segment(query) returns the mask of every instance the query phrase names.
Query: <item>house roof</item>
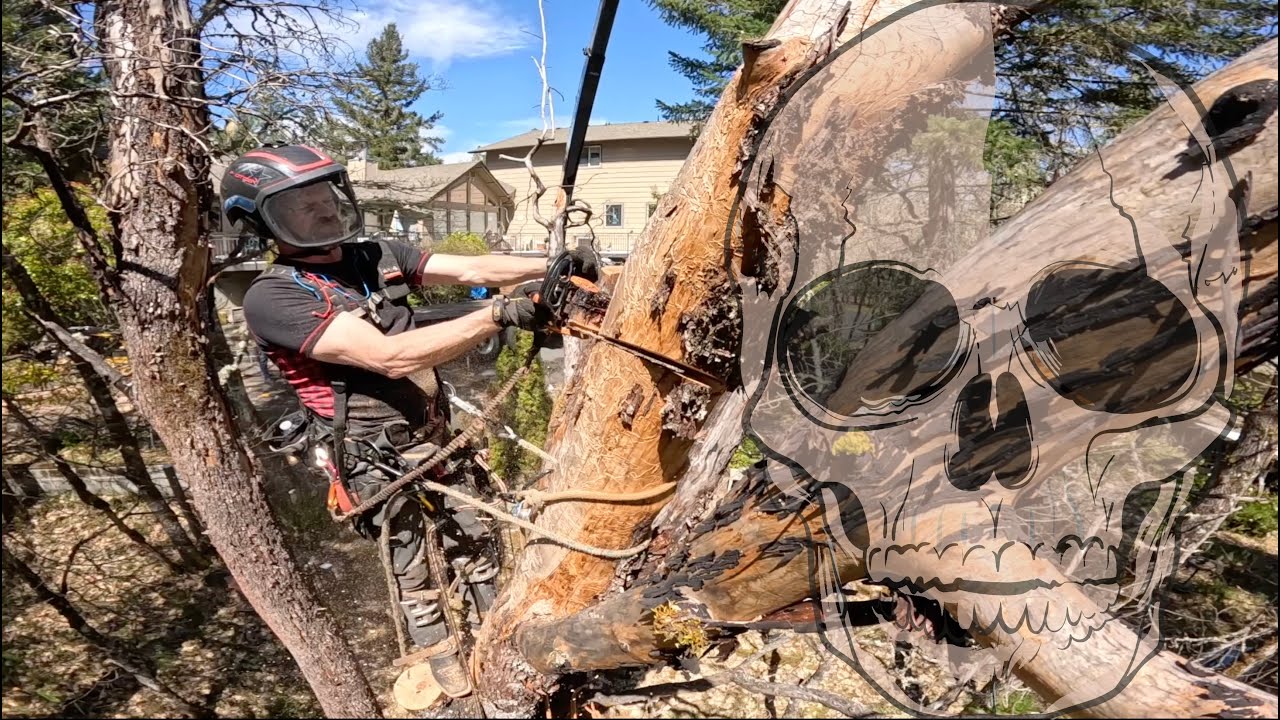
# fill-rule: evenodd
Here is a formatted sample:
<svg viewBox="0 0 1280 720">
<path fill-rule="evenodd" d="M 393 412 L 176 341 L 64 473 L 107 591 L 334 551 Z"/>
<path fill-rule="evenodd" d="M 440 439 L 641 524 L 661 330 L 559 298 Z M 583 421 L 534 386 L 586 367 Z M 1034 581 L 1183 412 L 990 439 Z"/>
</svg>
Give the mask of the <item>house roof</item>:
<svg viewBox="0 0 1280 720">
<path fill-rule="evenodd" d="M 375 163 L 365 163 L 363 179 L 359 177 L 359 171 L 349 165 L 349 172 L 358 197 L 362 201 L 378 201 L 413 206 L 425 206 L 451 185 L 477 167 L 481 170 L 481 179 L 502 190 L 509 198 L 514 196 L 515 188 L 497 180 L 481 160 L 460 163 L 440 164 L 381 171 Z M 210 170 L 213 182 L 216 188 L 227 166 L 216 162 Z"/>
<path fill-rule="evenodd" d="M 401 203 L 409 205 L 429 203 L 450 185 L 465 175 L 478 165 L 483 166 L 479 161 L 431 165 L 382 171 L 372 162 L 366 164 L 363 178 L 351 177 L 359 199 Z"/>
<path fill-rule="evenodd" d="M 669 139 L 686 138 L 693 141 L 694 122 L 679 122 L 654 121 L 597 125 L 588 125 L 585 142 L 594 143 L 622 140 L 657 139 Z M 533 146 L 542 131 L 536 128 L 524 133 L 480 147 L 471 152 L 486 152 Z M 552 138 L 546 141 L 544 145 L 566 144 L 569 137 L 569 128 L 557 128 Z"/>
</svg>

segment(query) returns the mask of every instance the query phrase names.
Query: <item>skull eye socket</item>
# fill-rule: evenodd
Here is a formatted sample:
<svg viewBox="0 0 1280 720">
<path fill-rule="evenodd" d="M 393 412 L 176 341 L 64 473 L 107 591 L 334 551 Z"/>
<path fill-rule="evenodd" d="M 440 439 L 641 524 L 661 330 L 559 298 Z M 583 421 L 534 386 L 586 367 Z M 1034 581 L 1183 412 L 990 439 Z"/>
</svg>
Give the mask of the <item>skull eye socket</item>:
<svg viewBox="0 0 1280 720">
<path fill-rule="evenodd" d="M 1199 368 L 1198 334 L 1190 311 L 1169 289 L 1149 276 L 1143 267 L 1120 268 L 1072 262 L 1052 270 L 1034 284 L 1028 296 L 1025 338 L 1030 340 L 1029 350 L 1039 371 L 1056 392 L 1084 409 L 1115 414 L 1141 413 L 1156 410 L 1180 399 L 1196 376 Z"/>
<path fill-rule="evenodd" d="M 778 340 L 779 357 L 788 389 L 836 416 L 875 415 L 891 413 L 935 395 L 957 371 L 969 337 L 961 323 L 956 303 L 946 287 L 908 266 L 889 263 L 871 263 L 837 269 L 818 278 L 797 293 L 784 312 Z"/>
</svg>

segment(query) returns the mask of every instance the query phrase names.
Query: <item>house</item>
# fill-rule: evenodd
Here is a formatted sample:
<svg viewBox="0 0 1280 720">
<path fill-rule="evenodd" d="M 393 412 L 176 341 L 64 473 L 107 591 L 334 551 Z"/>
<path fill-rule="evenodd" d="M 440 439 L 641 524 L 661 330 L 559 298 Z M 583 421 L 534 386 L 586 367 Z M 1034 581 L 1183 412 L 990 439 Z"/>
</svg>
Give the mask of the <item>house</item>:
<svg viewBox="0 0 1280 720">
<path fill-rule="evenodd" d="M 464 231 L 500 238 L 516 212 L 512 197 L 514 189 L 501 183 L 481 161 L 476 161 L 385 170 L 379 169 L 376 164 L 358 158 L 347 162 L 347 169 L 365 218 L 365 231 L 370 235 L 381 232 L 401 234 L 425 246 L 454 232 Z"/>
<path fill-rule="evenodd" d="M 692 123 L 639 122 L 588 126 L 573 197 L 587 202 L 594 211 L 590 224 L 599 249 L 627 252 L 638 238 L 662 195 L 667 191 L 691 151 L 695 141 Z M 530 199 L 535 187 L 523 162 L 501 157 L 523 158 L 535 143 L 541 132 L 534 130 L 478 148 L 489 171 L 503 184 L 514 187 L 514 212 L 504 238 L 516 249 L 538 249 L 547 240 L 547 232 L 535 221 Z M 544 218 L 551 216 L 556 187 L 562 182 L 562 168 L 569 130 L 561 127 L 530 160 L 548 190 L 538 205 Z M 591 236 L 591 230 L 579 228 L 571 230 L 569 240 Z"/>
</svg>

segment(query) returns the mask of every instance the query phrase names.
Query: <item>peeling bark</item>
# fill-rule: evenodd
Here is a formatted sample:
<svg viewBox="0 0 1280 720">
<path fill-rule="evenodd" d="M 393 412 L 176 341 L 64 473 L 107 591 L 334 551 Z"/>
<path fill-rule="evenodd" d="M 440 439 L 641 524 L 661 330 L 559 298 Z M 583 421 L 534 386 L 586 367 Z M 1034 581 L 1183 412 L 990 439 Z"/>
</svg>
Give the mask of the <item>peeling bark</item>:
<svg viewBox="0 0 1280 720">
<path fill-rule="evenodd" d="M 325 612 L 309 582 L 299 571 L 268 506 L 256 462 L 241 439 L 228 404 L 216 384 L 202 308 L 210 265 L 206 208 L 212 203 L 208 153 L 202 137 L 209 127 L 199 61 L 200 47 L 188 5 L 170 0 L 112 0 L 98 6 L 94 19 L 97 35 L 107 51 L 104 67 L 112 100 L 108 181 L 104 193 L 110 221 L 115 267 L 97 272 L 120 322 L 122 336 L 132 362 L 137 404 L 168 449 L 175 470 L 187 484 L 212 542 L 245 596 L 292 654 L 328 716 L 378 717 L 378 704 L 332 616 Z M 97 245 L 91 225 L 74 222 L 83 215 L 74 196 L 59 192 L 69 216 L 90 244 Z M 57 189 L 59 183 L 55 168 L 49 177 Z"/>
<path fill-rule="evenodd" d="M 555 620 L 522 624 L 516 643 L 532 671 L 549 674 L 651 664 L 670 655 L 672 648 L 653 628 L 653 608 L 670 601 L 690 617 L 702 618 L 707 627 L 748 622 L 816 595 L 805 549 L 827 542 L 819 511 L 751 482 L 727 492 L 704 468 L 725 455 L 722 445 L 707 445 L 689 458 L 690 467 L 702 468 L 690 482 L 682 481 L 670 503 L 683 512 L 662 512 L 647 561 L 626 589 L 566 616 L 559 595 L 540 609 Z M 1091 235 L 1091 219 L 1072 216 L 1077 199 L 1113 182 L 1123 206 L 1175 238 L 1186 226 L 1187 192 L 1194 194 L 1197 178 L 1155 187 L 1158 170 L 1185 141 L 1185 127 L 1164 107 L 1104 149 L 1109 175 L 1092 170 L 1063 178 L 973 253 L 976 262 L 993 253 L 1035 253 L 1034 245 L 1019 248 L 1016 238 L 1029 236 L 1026 229 L 1049 225 L 1061 229 L 1054 241 L 1076 243 L 1086 251 L 1101 240 Z M 1242 341 L 1235 368 L 1239 373 L 1274 354 L 1274 345 L 1256 329 L 1275 326 L 1276 117 L 1253 144 L 1232 153 L 1237 192 L 1247 191 L 1241 242 L 1248 265 L 1240 311 Z M 1274 716 L 1277 699 L 1223 676 L 1194 674 L 1178 656 L 1160 652 L 1147 663 L 1123 692 L 1080 713 L 1094 716 L 1179 715 Z M 1134 644 L 1130 629 L 1111 621 L 1084 655 L 1044 651 L 1015 670 L 1020 678 L 1051 702 L 1072 693 L 1073 663 L 1087 663 Z M 1276 45 L 1273 40 L 1197 85 L 1196 92 L 1207 106 L 1224 90 L 1259 76 L 1274 76 Z M 753 219 L 748 207 L 743 232 L 762 244 L 786 240 L 788 228 L 774 220 L 783 213 L 762 211 Z M 753 250 L 744 236 L 743 272 L 768 277 L 768 249 Z M 726 434 L 741 427 L 740 413 L 721 414 L 701 432 Z M 992 647 L 1016 648 L 1024 639 L 997 629 L 978 639 Z M 863 569 L 850 558 L 842 556 L 838 572 L 845 582 L 863 576 Z M 786 199 L 762 191 L 753 199 L 759 208 L 785 208 Z M 651 287 L 658 287 L 662 273 L 642 265 Z M 989 623 L 997 608 L 985 607 L 978 612 Z M 1071 607 L 1089 608 L 1089 601 L 1082 596 Z M 588 425 L 579 432 L 600 431 L 600 426 Z M 845 533 L 853 537 L 860 529 L 846 527 Z M 705 508 L 694 521 L 689 513 Z"/>
<path fill-rule="evenodd" d="M 747 146 L 756 126 L 778 102 L 786 86 L 826 52 L 812 35 L 823 37 L 838 14 L 822 24 L 831 2 L 794 2 L 766 40 L 750 47 L 748 65 L 734 80 L 629 259 L 601 329 L 604 335 L 620 337 L 734 382 L 737 328 L 724 333 L 738 309 L 729 287 L 723 236 Z M 548 444 L 559 468 L 574 467 L 574 473 L 552 472 L 547 490 L 639 491 L 677 479 L 688 465 L 688 453 L 719 400 L 716 396 L 671 400 L 672 393 L 689 394 L 678 377 L 611 346 L 599 343 L 586 346 L 579 369 L 565 389 L 555 414 Z M 614 583 L 613 563 L 541 543 L 528 547 L 513 580 L 489 616 L 476 655 L 481 696 L 490 715 L 526 715 L 550 686 L 550 679 L 533 670 L 515 651 L 512 634 L 530 622 L 564 616 L 582 609 Z M 544 526 L 571 530 L 598 546 L 628 547 L 643 532 L 662 503 L 614 506 L 563 503 L 550 507 L 539 521 Z M 654 399 L 642 406 L 632 401 L 639 387 L 639 396 Z"/>
</svg>

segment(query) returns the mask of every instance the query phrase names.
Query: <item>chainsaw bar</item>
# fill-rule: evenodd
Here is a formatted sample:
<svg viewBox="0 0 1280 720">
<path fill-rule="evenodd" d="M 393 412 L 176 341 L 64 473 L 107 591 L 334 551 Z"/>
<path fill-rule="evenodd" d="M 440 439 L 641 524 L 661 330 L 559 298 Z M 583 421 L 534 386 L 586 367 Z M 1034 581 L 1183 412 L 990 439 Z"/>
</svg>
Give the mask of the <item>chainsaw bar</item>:
<svg viewBox="0 0 1280 720">
<path fill-rule="evenodd" d="M 582 338 L 597 340 L 614 346 L 649 363 L 659 366 L 684 378 L 718 392 L 723 390 L 725 386 L 722 380 L 706 372 L 656 353 L 627 341 L 602 335 L 597 329 L 574 320 L 567 320 L 562 327 L 566 333 Z"/>
<path fill-rule="evenodd" d="M 545 306 L 557 320 L 546 331 L 607 343 L 643 360 L 717 392 L 723 391 L 725 386 L 722 380 L 706 372 L 654 352 L 633 343 L 604 335 L 599 330 L 598 326 L 583 322 L 581 318 L 596 320 L 603 318 L 609 295 L 593 282 L 573 275 L 573 260 L 568 252 L 562 252 L 549 262 L 547 273 L 539 290 L 533 299 Z M 583 302 L 594 298 L 597 302 Z"/>
</svg>

